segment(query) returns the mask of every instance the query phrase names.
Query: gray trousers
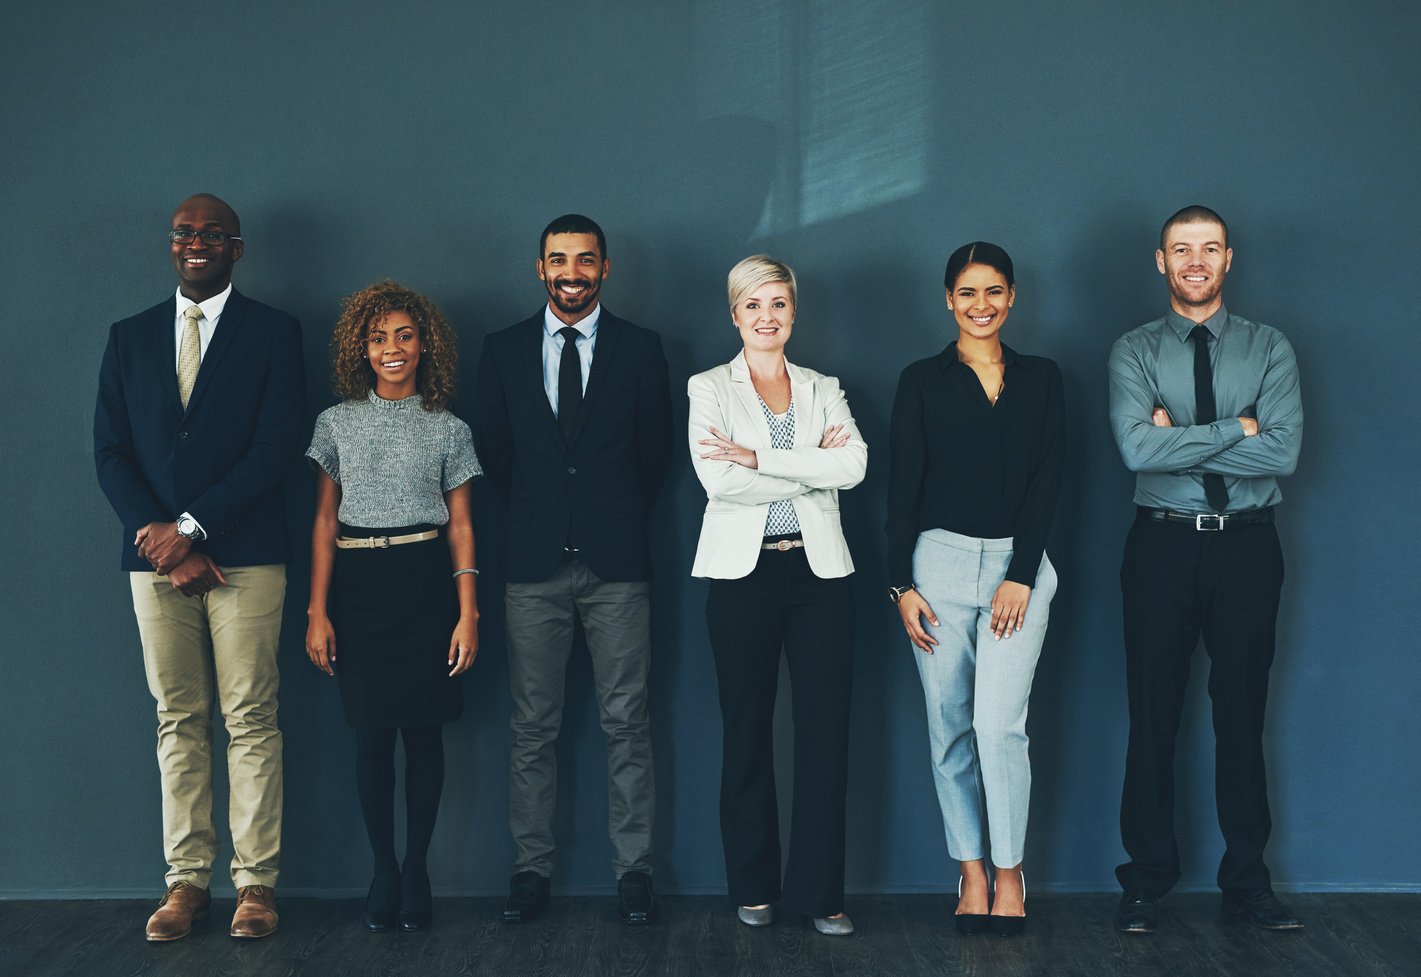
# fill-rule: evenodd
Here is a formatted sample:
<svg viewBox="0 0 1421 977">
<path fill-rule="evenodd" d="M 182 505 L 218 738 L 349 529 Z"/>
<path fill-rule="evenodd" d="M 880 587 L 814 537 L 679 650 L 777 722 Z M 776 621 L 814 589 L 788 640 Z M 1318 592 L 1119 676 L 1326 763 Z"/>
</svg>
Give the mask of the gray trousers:
<svg viewBox="0 0 1421 977">
<path fill-rule="evenodd" d="M 576 555 L 568 555 L 549 579 L 534 583 L 509 583 L 506 588 L 506 630 L 512 703 L 512 748 L 510 764 L 510 826 L 517 850 L 514 870 L 552 875 L 554 842 L 552 828 L 557 782 L 556 742 L 563 714 L 566 670 L 571 651 L 576 617 L 582 620 L 591 659 L 602 727 L 608 739 L 609 832 L 614 851 L 613 868 L 618 877 L 630 870 L 650 873 L 654 806 L 654 780 L 646 692 L 650 653 L 649 585 L 645 582 L 602 582 Z"/>
</svg>

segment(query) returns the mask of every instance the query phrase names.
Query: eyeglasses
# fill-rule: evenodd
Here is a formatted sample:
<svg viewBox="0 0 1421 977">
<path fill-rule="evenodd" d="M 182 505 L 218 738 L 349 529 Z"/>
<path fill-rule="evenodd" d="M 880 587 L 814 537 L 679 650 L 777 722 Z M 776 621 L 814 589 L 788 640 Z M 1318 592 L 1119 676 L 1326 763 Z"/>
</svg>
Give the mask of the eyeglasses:
<svg viewBox="0 0 1421 977">
<path fill-rule="evenodd" d="M 176 229 L 168 232 L 168 236 L 172 242 L 180 244 L 189 244 L 196 238 L 200 238 L 204 244 L 215 247 L 219 247 L 225 244 L 228 240 L 239 241 L 244 240 L 239 236 L 230 234 L 224 231 L 207 230 L 199 231 L 187 229 Z"/>
</svg>

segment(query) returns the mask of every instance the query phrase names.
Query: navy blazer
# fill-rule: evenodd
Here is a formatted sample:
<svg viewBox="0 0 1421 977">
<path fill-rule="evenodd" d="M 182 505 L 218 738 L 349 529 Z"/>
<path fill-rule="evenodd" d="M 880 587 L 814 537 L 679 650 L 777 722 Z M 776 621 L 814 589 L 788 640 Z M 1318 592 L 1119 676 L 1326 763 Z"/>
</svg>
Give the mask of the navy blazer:
<svg viewBox="0 0 1421 977">
<path fill-rule="evenodd" d="M 551 577 L 563 556 L 570 529 L 574 531 L 582 560 L 604 581 L 645 581 L 652 575 L 646 521 L 669 467 L 672 449 L 669 373 L 658 334 L 613 316 L 604 306 L 599 319 L 596 343 L 576 430 L 567 444 L 544 391 L 542 363 L 544 312 L 486 337 L 479 372 L 478 405 L 479 456 L 491 481 L 509 505 L 508 581 L 535 582 Z"/>
<path fill-rule="evenodd" d="M 151 522 L 173 522 L 183 511 L 193 514 L 209 536 L 194 545 L 222 567 L 285 563 L 288 550 L 280 485 L 301 452 L 304 411 L 304 374 L 299 321 L 232 290 L 202 361 L 186 411 L 176 387 L 175 297 L 111 326 L 101 368 L 94 422 L 94 450 L 98 481 L 123 525 L 122 566 L 125 570 L 151 570 L 132 541 L 138 529 Z"/>
</svg>

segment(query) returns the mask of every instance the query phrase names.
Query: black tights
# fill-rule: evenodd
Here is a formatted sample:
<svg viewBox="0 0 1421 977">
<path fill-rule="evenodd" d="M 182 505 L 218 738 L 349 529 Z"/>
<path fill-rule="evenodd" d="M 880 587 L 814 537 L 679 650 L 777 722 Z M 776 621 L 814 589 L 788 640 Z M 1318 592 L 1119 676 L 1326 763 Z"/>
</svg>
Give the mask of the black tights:
<svg viewBox="0 0 1421 977">
<path fill-rule="evenodd" d="M 361 807 L 374 859 L 376 877 L 390 878 L 401 870 L 395 853 L 394 824 L 394 802 L 395 780 L 394 751 L 397 732 L 402 734 L 405 749 L 406 843 L 404 875 L 420 879 L 427 877 L 426 858 L 434 827 L 444 779 L 443 726 L 438 725 L 412 727 L 356 730 L 356 779 Z"/>
</svg>

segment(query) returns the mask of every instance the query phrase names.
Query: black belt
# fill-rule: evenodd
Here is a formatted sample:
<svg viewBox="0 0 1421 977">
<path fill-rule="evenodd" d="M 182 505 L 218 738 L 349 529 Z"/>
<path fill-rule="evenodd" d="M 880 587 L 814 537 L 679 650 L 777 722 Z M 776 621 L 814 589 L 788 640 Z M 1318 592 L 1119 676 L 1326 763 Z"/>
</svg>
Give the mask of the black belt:
<svg viewBox="0 0 1421 977">
<path fill-rule="evenodd" d="M 1250 526 L 1274 524 L 1274 508 L 1270 507 L 1230 513 L 1216 514 L 1206 513 L 1200 514 L 1177 512 L 1158 508 L 1138 507 L 1140 517 L 1152 521 L 1189 526 L 1198 531 L 1219 531 Z"/>
</svg>

